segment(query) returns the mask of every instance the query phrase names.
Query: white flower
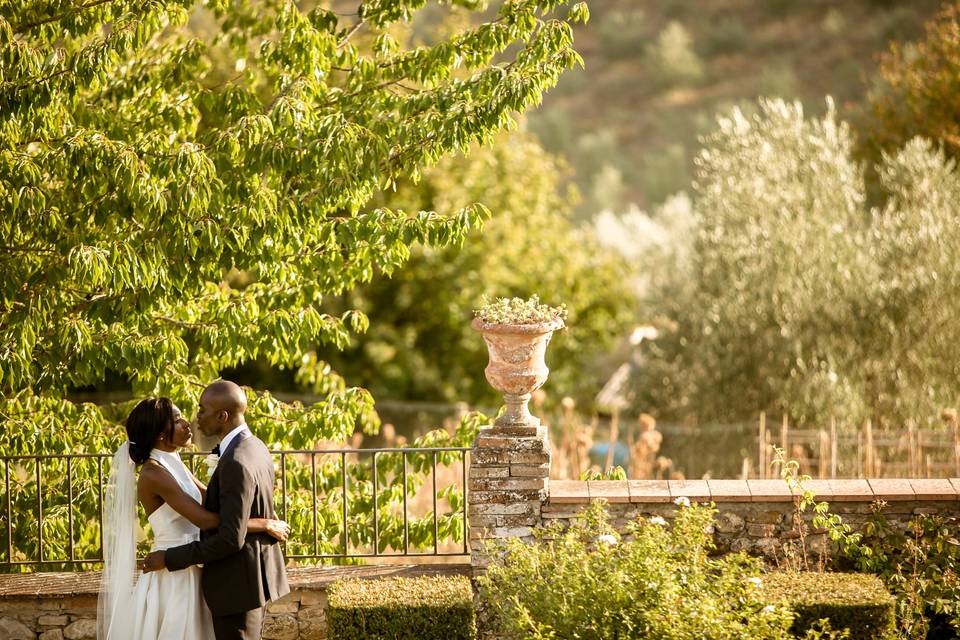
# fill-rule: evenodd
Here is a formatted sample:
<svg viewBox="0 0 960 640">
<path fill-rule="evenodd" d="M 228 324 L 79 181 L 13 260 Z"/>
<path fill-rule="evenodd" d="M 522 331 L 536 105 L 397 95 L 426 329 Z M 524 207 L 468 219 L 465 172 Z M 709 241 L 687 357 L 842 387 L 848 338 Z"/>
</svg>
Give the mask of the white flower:
<svg viewBox="0 0 960 640">
<path fill-rule="evenodd" d="M 772 605 L 768 605 L 763 608 L 763 612 L 766 613 L 772 613 L 775 611 L 775 607 Z"/>
<path fill-rule="evenodd" d="M 660 516 L 654 516 L 650 518 L 650 523 L 662 526 L 666 526 L 667 524 L 666 520 Z"/>
<path fill-rule="evenodd" d="M 682 507 L 690 507 L 690 502 L 689 498 L 684 496 L 680 496 L 674 500 L 675 504 Z"/>
<path fill-rule="evenodd" d="M 210 454 L 205 457 L 204 462 L 206 466 L 208 471 L 208 475 L 212 475 L 216 468 L 218 464 L 220 456 L 214 454 Z"/>
<path fill-rule="evenodd" d="M 245 58 L 238 58 L 235 62 L 235 72 L 243 72 L 246 66 L 246 62 Z"/>
<path fill-rule="evenodd" d="M 597 537 L 597 542 L 607 544 L 612 546 L 617 544 L 618 540 L 614 535 L 610 534 L 604 534 Z"/>
<path fill-rule="evenodd" d="M 751 577 L 747 579 L 747 582 L 759 588 L 760 587 L 762 586 L 762 579 L 758 577 Z"/>
</svg>

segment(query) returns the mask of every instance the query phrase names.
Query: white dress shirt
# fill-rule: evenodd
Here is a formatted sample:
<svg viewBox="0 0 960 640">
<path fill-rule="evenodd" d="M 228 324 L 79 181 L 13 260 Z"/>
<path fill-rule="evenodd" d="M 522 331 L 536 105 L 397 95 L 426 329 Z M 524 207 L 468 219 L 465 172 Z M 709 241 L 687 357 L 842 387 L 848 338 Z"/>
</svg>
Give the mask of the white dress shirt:
<svg viewBox="0 0 960 640">
<path fill-rule="evenodd" d="M 242 423 L 236 427 L 223 437 L 219 444 L 220 456 L 223 456 L 227 450 L 227 448 L 232 441 L 234 439 L 244 430 L 248 428 L 245 423 Z"/>
</svg>

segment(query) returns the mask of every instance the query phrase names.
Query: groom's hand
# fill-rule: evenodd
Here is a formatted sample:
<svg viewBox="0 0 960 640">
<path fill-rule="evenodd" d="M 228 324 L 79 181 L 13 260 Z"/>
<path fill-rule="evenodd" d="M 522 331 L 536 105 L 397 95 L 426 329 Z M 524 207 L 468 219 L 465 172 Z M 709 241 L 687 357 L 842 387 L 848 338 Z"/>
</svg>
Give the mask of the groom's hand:
<svg viewBox="0 0 960 640">
<path fill-rule="evenodd" d="M 164 554 L 164 551 L 153 551 L 143 560 L 143 572 L 146 573 L 166 569 Z"/>
</svg>

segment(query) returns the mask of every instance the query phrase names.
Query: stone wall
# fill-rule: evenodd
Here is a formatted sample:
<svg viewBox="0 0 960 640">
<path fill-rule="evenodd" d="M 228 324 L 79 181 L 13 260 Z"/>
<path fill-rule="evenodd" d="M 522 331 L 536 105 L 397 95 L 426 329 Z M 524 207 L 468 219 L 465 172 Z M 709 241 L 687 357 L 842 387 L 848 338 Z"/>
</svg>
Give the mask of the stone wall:
<svg viewBox="0 0 960 640">
<path fill-rule="evenodd" d="M 0 640 L 96 640 L 97 593 L 100 579 L 99 572 L 0 574 Z M 326 612 L 326 588 L 335 580 L 349 578 L 374 579 L 387 576 L 446 575 L 468 575 L 471 568 L 467 565 L 388 565 L 386 566 L 304 568 L 288 570 L 292 593 L 268 606 L 263 629 L 263 640 L 321 640 L 327 637 Z"/>
<path fill-rule="evenodd" d="M 776 559 L 785 542 L 798 539 L 795 517 L 794 497 L 785 482 L 780 480 L 616 481 L 571 482 L 551 481 L 547 498 L 541 509 L 542 523 L 558 522 L 567 524 L 594 499 L 605 499 L 613 523 L 619 530 L 638 516 L 672 518 L 677 508 L 676 501 L 683 498 L 693 502 L 715 502 L 718 512 L 715 523 L 714 537 L 720 551 L 743 551 Z M 816 500 L 829 502 L 831 513 L 838 514 L 856 530 L 864 524 L 878 501 L 886 503 L 884 512 L 894 525 L 904 525 L 913 515 L 943 513 L 956 514 L 960 508 L 960 480 L 859 480 L 813 480 L 804 485 L 816 493 Z M 821 532 L 813 531 L 806 541 L 813 554 L 828 550 L 826 536 Z"/>
</svg>

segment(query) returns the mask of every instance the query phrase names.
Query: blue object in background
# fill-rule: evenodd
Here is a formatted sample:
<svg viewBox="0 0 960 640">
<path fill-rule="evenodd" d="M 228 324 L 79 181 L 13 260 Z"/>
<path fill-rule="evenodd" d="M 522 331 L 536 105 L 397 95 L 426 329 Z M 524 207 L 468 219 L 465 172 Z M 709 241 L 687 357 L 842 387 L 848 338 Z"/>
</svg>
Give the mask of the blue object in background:
<svg viewBox="0 0 960 640">
<path fill-rule="evenodd" d="M 590 448 L 588 454 L 592 463 L 596 464 L 602 469 L 604 466 L 610 445 L 609 441 L 595 444 Z M 629 451 L 627 446 L 621 442 L 617 441 L 614 446 L 613 466 L 621 466 L 626 468 L 629 457 Z"/>
</svg>

